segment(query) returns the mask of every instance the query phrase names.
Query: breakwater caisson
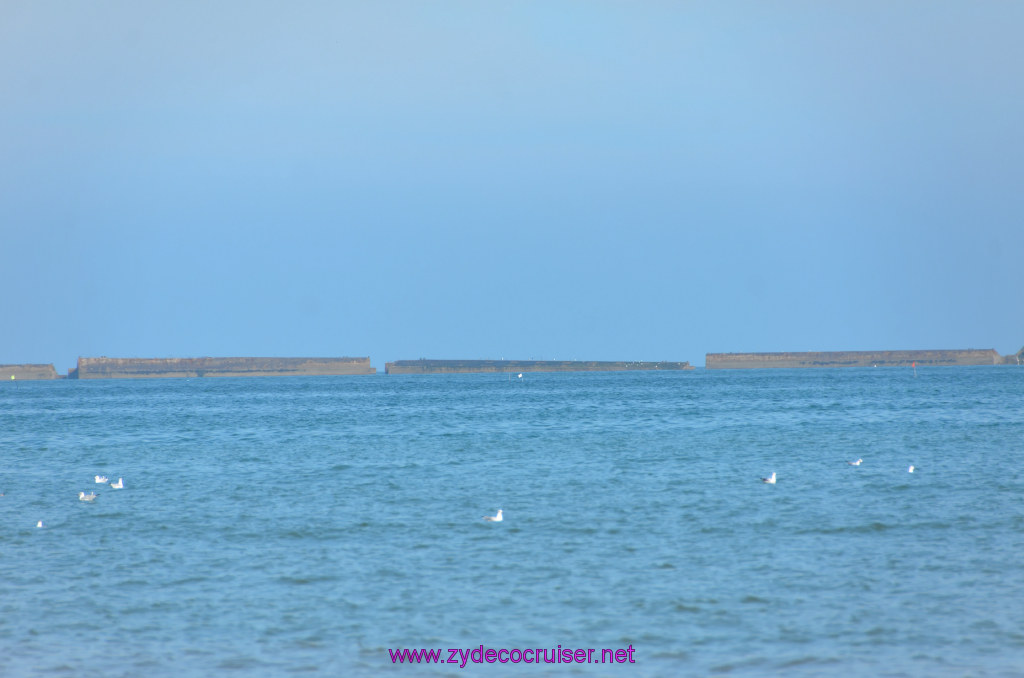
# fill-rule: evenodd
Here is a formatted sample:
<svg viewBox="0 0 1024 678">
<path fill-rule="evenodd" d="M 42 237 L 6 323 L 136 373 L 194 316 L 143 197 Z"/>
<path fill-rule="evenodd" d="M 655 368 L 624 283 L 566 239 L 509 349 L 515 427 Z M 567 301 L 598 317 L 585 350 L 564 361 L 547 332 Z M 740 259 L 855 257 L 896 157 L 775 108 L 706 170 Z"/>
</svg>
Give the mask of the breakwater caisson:
<svg viewBox="0 0 1024 678">
<path fill-rule="evenodd" d="M 60 378 L 53 364 L 8 364 L 0 365 L 0 380 L 8 380 L 12 381 L 21 380 L 51 380 Z"/>
<path fill-rule="evenodd" d="M 787 352 L 765 353 L 707 353 L 705 369 L 803 368 L 870 367 L 947 366 L 994 365 L 1016 363 L 1015 356 L 1002 356 L 993 349 L 965 349 L 961 350 L 920 350 L 864 351 Z"/>
<path fill-rule="evenodd" d="M 568 372 L 650 371 L 659 370 L 690 370 L 694 368 L 687 362 L 610 361 L 557 361 L 535 360 L 441 360 L 419 359 L 417 360 L 401 360 L 385 363 L 385 373 L 390 374 L 436 374 L 459 373 Z"/>
<path fill-rule="evenodd" d="M 77 365 L 68 375 L 71 379 L 142 378 L 236 377 L 368 375 L 376 373 L 376 369 L 370 366 L 370 357 L 311 358 L 212 357 L 191 358 L 79 358 Z"/>
</svg>

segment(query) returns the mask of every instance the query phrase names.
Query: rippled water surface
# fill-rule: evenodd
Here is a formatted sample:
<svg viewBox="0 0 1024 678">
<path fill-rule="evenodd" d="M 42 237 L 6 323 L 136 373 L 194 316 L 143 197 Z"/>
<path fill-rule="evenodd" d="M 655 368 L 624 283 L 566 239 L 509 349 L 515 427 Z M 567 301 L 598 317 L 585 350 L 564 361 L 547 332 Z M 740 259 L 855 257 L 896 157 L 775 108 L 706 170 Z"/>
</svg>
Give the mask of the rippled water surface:
<svg viewBox="0 0 1024 678">
<path fill-rule="evenodd" d="M 1024 368 L 895 369 L 712 371 L 653 373 L 483 375 L 27 382 L 0 386 L 0 675 L 182 676 L 569 675 L 1024 676 Z M 635 648 L 635 665 L 494 664 L 394 666 L 388 648 L 477 648 Z M 122 491 L 92 482 L 95 474 L 125 478 Z M 492 525 L 480 518 L 501 508 L 506 521 Z M 94 503 L 79 502 L 79 491 L 99 493 Z M 775 470 L 776 486 L 759 482 Z"/>
</svg>

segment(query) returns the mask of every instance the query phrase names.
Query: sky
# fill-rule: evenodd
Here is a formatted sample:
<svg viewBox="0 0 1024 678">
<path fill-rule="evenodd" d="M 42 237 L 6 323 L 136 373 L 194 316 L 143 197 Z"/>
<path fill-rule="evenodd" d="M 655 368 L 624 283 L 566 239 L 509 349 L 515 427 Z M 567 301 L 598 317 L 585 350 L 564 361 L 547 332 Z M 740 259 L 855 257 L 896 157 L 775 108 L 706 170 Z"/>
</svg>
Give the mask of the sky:
<svg viewBox="0 0 1024 678">
<path fill-rule="evenodd" d="M 684 2 L 585 0 L 321 2 L 0 0 L 0 363 L 52 363 L 63 373 L 80 357 L 369 356 L 375 368 L 397 359 L 686 360 L 699 366 L 708 352 L 989 348 L 1012 354 L 1024 345 L 1024 2 Z"/>
</svg>

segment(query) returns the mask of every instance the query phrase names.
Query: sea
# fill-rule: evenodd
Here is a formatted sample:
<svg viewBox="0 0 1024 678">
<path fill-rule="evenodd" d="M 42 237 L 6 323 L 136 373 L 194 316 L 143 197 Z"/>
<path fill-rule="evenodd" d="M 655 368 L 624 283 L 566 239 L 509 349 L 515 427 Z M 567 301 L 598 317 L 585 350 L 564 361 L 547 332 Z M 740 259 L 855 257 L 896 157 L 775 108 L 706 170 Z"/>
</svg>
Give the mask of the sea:
<svg viewBox="0 0 1024 678">
<path fill-rule="evenodd" d="M 0 382 L 0 676 L 134 676 L 186 678 L 212 676 L 1024 676 L 1024 370 L 1017 366 L 507 374 Z M 482 520 L 502 510 L 503 522 Z"/>
</svg>

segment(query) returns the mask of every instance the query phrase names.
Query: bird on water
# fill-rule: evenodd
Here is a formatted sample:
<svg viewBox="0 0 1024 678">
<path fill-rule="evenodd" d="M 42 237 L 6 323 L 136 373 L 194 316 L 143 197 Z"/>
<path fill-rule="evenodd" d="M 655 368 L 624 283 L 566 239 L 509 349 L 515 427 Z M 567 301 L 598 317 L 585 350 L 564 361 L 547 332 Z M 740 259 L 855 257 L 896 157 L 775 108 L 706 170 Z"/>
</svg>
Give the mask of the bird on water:
<svg viewBox="0 0 1024 678">
<path fill-rule="evenodd" d="M 763 483 L 770 484 L 776 484 L 776 472 L 773 471 L 771 475 L 766 478 L 762 477 L 761 479 Z"/>
<path fill-rule="evenodd" d="M 493 522 L 502 522 L 503 520 L 502 510 L 500 508 L 495 516 L 484 516 L 482 520 Z"/>
<path fill-rule="evenodd" d="M 80 501 L 87 501 L 92 502 L 97 496 L 94 491 L 88 494 L 83 492 L 79 492 L 79 497 Z"/>
<path fill-rule="evenodd" d="M 115 483 L 110 483 L 110 486 L 114 489 L 123 489 L 124 485 L 123 484 L 123 478 L 119 478 L 117 482 Z"/>
</svg>

